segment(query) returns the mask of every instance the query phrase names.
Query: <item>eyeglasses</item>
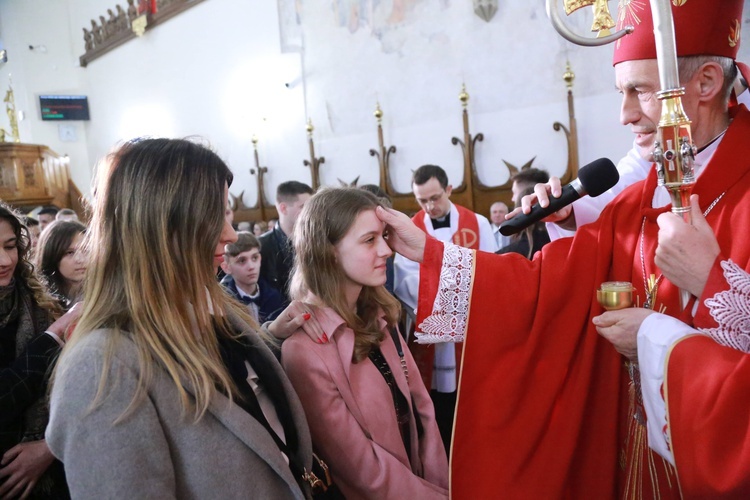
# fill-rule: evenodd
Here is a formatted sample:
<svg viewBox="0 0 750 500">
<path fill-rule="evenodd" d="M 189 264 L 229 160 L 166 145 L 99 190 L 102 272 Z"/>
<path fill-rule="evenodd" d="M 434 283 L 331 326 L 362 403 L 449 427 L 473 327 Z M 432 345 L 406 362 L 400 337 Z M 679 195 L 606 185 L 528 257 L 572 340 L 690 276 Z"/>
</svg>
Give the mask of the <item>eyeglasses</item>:
<svg viewBox="0 0 750 500">
<path fill-rule="evenodd" d="M 445 189 L 442 192 L 433 196 L 428 199 L 419 199 L 418 197 L 417 202 L 421 205 L 425 205 L 432 204 L 433 206 L 439 201 L 440 201 L 445 193 Z"/>
</svg>

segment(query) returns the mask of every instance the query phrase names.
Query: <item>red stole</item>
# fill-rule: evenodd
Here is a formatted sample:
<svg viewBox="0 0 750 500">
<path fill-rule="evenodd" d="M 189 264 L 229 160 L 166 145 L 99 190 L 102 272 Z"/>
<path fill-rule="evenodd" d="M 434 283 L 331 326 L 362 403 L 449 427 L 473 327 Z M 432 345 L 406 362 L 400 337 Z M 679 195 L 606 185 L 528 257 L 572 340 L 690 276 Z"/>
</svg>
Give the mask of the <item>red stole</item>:
<svg viewBox="0 0 750 500">
<path fill-rule="evenodd" d="M 457 230 L 452 237 L 452 242 L 457 245 L 475 250 L 479 250 L 479 224 L 475 213 L 459 205 L 453 204 L 459 214 Z M 434 360 L 434 345 L 430 344 L 424 345 L 410 342 L 410 349 L 426 386 L 429 390 L 432 385 L 432 376 Z M 422 285 L 420 282 L 420 289 L 416 320 L 417 326 L 432 312 L 432 302 L 426 302 L 422 300 Z M 424 222 L 426 213 L 421 209 L 412 219 L 416 226 L 427 233 Z M 456 347 L 456 373 L 459 378 L 460 373 L 462 354 L 462 344 L 458 343 Z"/>
<path fill-rule="evenodd" d="M 453 244 L 467 248 L 479 250 L 479 227 L 476 215 L 475 213 L 459 205 L 454 205 L 459 214 L 457 230 L 452 237 Z M 415 225 L 423 231 L 427 233 L 424 222 L 426 213 L 421 209 L 412 219 Z"/>
<path fill-rule="evenodd" d="M 661 274 L 652 264 L 658 229 L 654 218 L 661 211 L 650 208 L 656 182 L 654 171 L 646 181 L 630 187 L 605 209 L 598 221 L 580 228 L 574 237 L 550 242 L 530 262 L 519 255 L 498 255 L 476 251 L 471 304 L 458 397 L 451 458 L 451 493 L 453 498 L 615 498 L 626 493 L 629 474 L 636 474 L 623 441 L 628 424 L 628 385 L 622 357 L 597 332 L 590 319 L 604 312 L 595 299 L 595 289 L 604 281 L 631 281 L 642 305 L 644 296 L 639 247 L 642 224 L 647 273 Z M 693 189 L 704 210 L 722 194 L 726 193 L 706 218 L 716 234 L 723 254 L 745 269 L 750 269 L 750 240 L 742 237 L 750 226 L 750 149 L 746 139 L 750 134 L 750 113 L 741 105 L 728 132 Z M 675 419 L 693 411 L 699 399 L 708 413 L 722 394 L 707 386 L 691 391 L 689 379 L 703 362 L 699 348 L 691 358 L 686 353 L 683 372 L 678 372 L 675 359 L 669 361 L 669 416 L 678 477 L 683 469 L 694 475 L 692 460 L 698 463 L 700 448 L 692 454 L 683 451 L 702 447 L 722 430 L 719 421 L 705 440 L 696 440 L 696 433 L 703 432 L 702 422 L 687 420 L 686 426 L 675 425 Z M 420 299 L 433 304 L 437 289 L 443 245 L 429 237 L 420 276 Z M 665 305 L 667 314 L 680 317 L 676 287 L 664 279 L 659 288 L 656 306 Z M 649 451 L 638 484 L 644 498 L 655 497 L 649 477 L 652 463 L 664 470 L 662 459 Z M 661 498 L 679 497 L 679 485 L 656 472 Z M 734 454 L 718 463 L 747 467 L 747 455 Z M 683 373 L 684 390 L 675 395 L 672 388 L 676 382 L 674 373 Z M 743 405 L 744 433 L 738 434 L 745 444 L 749 410 Z M 736 392 L 735 407 L 745 401 L 747 392 Z M 727 449 L 720 439 L 716 444 L 717 454 Z M 745 385 L 749 368 L 741 364 L 736 367 L 743 370 Z M 723 419 L 738 418 L 727 410 Z"/>
</svg>

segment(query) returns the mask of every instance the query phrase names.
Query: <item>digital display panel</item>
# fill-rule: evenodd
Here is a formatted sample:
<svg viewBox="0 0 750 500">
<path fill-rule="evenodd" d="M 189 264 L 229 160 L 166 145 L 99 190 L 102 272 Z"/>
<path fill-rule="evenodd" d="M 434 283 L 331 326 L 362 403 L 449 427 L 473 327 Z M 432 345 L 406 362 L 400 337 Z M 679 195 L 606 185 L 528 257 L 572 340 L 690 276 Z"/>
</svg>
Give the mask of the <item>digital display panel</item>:
<svg viewBox="0 0 750 500">
<path fill-rule="evenodd" d="M 42 120 L 60 121 L 67 120 L 89 120 L 89 109 L 87 96 L 75 95 L 39 95 Z"/>
</svg>

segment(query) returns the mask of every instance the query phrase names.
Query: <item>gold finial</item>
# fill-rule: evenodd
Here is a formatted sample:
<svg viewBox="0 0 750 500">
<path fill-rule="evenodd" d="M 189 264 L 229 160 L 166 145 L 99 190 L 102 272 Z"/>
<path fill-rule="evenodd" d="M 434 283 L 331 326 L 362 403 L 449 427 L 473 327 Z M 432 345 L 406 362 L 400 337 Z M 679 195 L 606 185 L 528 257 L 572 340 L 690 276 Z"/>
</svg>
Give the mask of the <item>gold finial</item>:
<svg viewBox="0 0 750 500">
<path fill-rule="evenodd" d="M 383 113 L 380 107 L 379 102 L 376 103 L 376 108 L 373 114 L 379 123 L 380 123 L 383 115 Z"/>
<path fill-rule="evenodd" d="M 306 127 L 306 131 L 311 135 L 314 130 L 314 127 L 311 118 L 308 118 L 308 121 Z"/>
<path fill-rule="evenodd" d="M 563 80 L 564 80 L 568 89 L 571 90 L 573 85 L 573 82 L 575 78 L 575 74 L 572 72 L 571 67 L 569 61 L 567 61 L 566 64 L 566 70 L 563 76 Z"/>
<path fill-rule="evenodd" d="M 470 96 L 469 95 L 466 90 L 466 87 L 464 82 L 462 85 L 462 89 L 459 95 L 459 99 L 461 102 L 463 107 L 466 107 Z"/>
<path fill-rule="evenodd" d="M 258 137 L 257 138 L 256 134 L 253 134 L 251 138 L 251 141 L 253 145 L 254 149 L 256 149 L 257 151 Z"/>
<path fill-rule="evenodd" d="M 21 143 L 20 138 L 14 93 L 13 88 L 12 77 L 9 73 L 9 85 L 3 102 L 6 103 L 6 112 L 9 118 L 10 130 L 14 143 Z"/>
</svg>

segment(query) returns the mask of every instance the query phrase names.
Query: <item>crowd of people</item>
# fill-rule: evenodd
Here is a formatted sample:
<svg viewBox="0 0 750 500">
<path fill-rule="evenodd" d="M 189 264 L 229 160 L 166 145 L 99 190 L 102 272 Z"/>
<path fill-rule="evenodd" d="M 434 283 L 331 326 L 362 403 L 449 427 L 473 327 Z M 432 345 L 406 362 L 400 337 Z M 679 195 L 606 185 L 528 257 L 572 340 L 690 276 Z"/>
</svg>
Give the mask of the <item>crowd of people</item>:
<svg viewBox="0 0 750 500">
<path fill-rule="evenodd" d="M 193 140 L 139 139 L 125 143 L 100 163 L 85 225 L 71 209 L 42 208 L 25 215 L 0 202 L 0 498 L 500 498 L 745 498 L 750 492 L 750 413 L 744 399 L 750 386 L 748 325 L 750 252 L 741 235 L 749 222 L 750 163 L 742 153 L 750 132 L 746 66 L 734 61 L 737 45 L 727 44 L 724 28 L 742 17 L 742 2 L 695 0 L 673 6 L 677 34 L 700 19 L 706 35 L 678 38 L 679 68 L 696 151 L 691 224 L 670 212 L 670 201 L 650 165 L 661 109 L 654 42 L 648 15 L 615 50 L 615 82 L 623 97 L 621 121 L 637 134 L 632 150 L 619 162 L 620 182 L 600 199 L 582 199 L 508 239 L 498 232 L 503 221 L 561 194 L 560 180 L 534 168 L 513 176 L 514 211 L 501 202 L 491 205 L 489 219 L 451 202 L 452 187 L 443 168 L 427 164 L 413 171 L 412 190 L 421 210 L 411 217 L 391 209 L 388 197 L 376 186 L 313 189 L 298 180 L 279 184 L 276 195 L 277 222 L 257 234 L 258 223 L 235 226 L 228 200 L 233 173 L 215 152 Z M 593 291 L 604 281 L 630 282 L 636 307 L 604 312 Z M 680 289 L 691 296 L 683 308 Z"/>
</svg>

